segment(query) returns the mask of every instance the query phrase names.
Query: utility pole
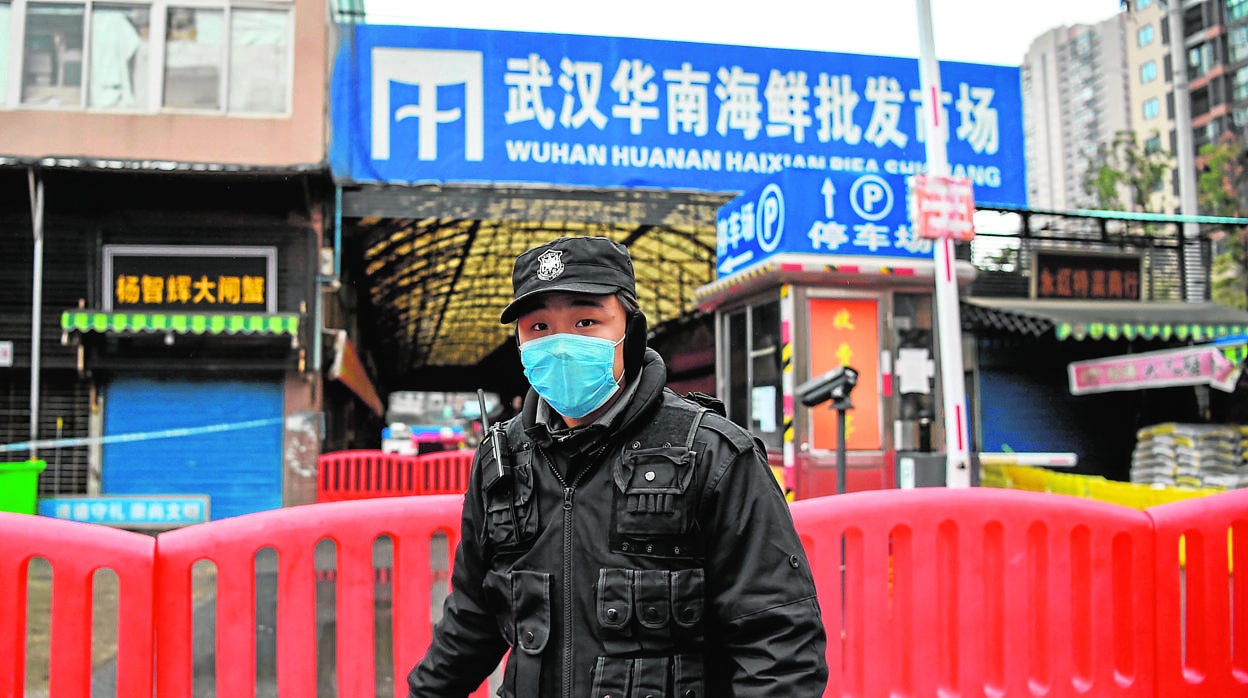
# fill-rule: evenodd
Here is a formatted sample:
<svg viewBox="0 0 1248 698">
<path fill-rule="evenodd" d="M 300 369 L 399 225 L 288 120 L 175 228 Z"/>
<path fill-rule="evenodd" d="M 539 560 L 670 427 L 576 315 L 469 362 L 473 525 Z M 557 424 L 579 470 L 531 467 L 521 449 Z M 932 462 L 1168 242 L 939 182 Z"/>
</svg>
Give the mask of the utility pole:
<svg viewBox="0 0 1248 698">
<path fill-rule="evenodd" d="M 933 240 L 935 251 L 935 294 L 937 331 L 939 349 L 946 455 L 946 487 L 970 487 L 971 480 L 960 317 L 953 238 L 946 236 Z M 919 64 L 922 92 L 922 104 L 925 122 L 927 172 L 929 176 L 947 177 L 950 172 L 946 149 L 948 126 L 941 112 L 939 68 L 935 53 L 930 0 L 916 0 L 919 29 L 920 60 Z"/>
<path fill-rule="evenodd" d="M 1167 0 L 1172 76 L 1172 91 L 1174 107 L 1176 163 L 1180 198 L 1180 213 L 1186 216 L 1198 216 L 1197 188 L 1184 28 L 1182 0 Z M 1187 285 L 1183 290 L 1184 301 L 1201 302 L 1206 295 L 1204 266 L 1199 242 L 1200 228 L 1198 223 L 1187 221 L 1182 224 L 1182 252 L 1186 270 Z"/>
<path fill-rule="evenodd" d="M 37 456 L 37 443 L 39 436 L 40 386 L 41 368 L 41 332 L 42 326 L 44 246 L 44 184 L 42 176 L 34 167 L 28 171 L 33 236 L 31 353 L 30 364 L 30 391 L 29 408 L 30 414 L 29 431 L 31 444 L 29 456 L 33 461 Z"/>
</svg>

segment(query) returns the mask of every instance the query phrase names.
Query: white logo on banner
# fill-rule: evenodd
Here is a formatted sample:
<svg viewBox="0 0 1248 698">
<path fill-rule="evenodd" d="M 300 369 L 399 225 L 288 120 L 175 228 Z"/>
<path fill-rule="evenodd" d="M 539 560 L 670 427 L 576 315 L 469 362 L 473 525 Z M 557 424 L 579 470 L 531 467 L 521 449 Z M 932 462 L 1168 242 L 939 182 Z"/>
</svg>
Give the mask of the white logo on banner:
<svg viewBox="0 0 1248 698">
<path fill-rule="evenodd" d="M 462 120 L 464 124 L 464 154 L 467 161 L 480 161 L 484 159 L 483 137 L 484 127 L 483 104 L 483 61 L 481 51 L 433 50 L 377 47 L 372 50 L 372 159 L 389 160 L 391 155 L 391 122 L 414 118 L 418 120 L 417 158 L 422 161 L 432 161 L 438 158 L 437 141 L 438 125 Z M 464 108 L 439 109 L 437 99 L 438 88 L 463 84 L 464 92 Z M 392 106 L 390 94 L 392 81 L 418 87 L 418 102 Z"/>
</svg>

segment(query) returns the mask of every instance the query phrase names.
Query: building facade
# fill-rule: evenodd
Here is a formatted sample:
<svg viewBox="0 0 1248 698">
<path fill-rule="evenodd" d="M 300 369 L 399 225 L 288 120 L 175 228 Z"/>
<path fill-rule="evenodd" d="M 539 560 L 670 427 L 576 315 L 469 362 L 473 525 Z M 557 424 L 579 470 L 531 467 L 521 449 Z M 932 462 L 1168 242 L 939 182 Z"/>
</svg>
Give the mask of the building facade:
<svg viewBox="0 0 1248 698">
<path fill-rule="evenodd" d="M 1137 142 L 1147 151 L 1165 153 L 1176 167 L 1175 106 L 1170 41 L 1166 6 L 1156 0 L 1132 0 L 1132 12 L 1124 14 L 1124 31 L 1127 61 L 1125 76 L 1129 86 L 1129 109 Z M 1153 212 L 1179 213 L 1178 180 L 1173 166 L 1162 186 L 1150 199 L 1148 209 Z"/>
<path fill-rule="evenodd" d="M 1127 56 L 1124 18 L 1119 14 L 1095 25 L 1078 25 L 1054 28 L 1035 38 L 1026 54 L 1021 69 L 1024 111 L 1029 206 L 1036 209 L 1061 211 L 1095 207 L 1093 198 L 1084 191 L 1084 176 L 1100 144 L 1110 142 L 1116 133 L 1132 128 L 1126 72 Z"/>
<path fill-rule="evenodd" d="M 0 442 L 10 445 L 0 460 L 46 459 L 39 493 L 49 496 L 208 494 L 214 519 L 309 500 L 322 423 L 322 248 L 332 236 L 332 190 L 324 163 L 327 58 L 330 29 L 325 4 L 317 0 L 212 1 L 181 4 L 156 0 L 117 3 L 0 1 L 0 339 L 12 342 L 11 362 L 0 368 Z"/>
</svg>

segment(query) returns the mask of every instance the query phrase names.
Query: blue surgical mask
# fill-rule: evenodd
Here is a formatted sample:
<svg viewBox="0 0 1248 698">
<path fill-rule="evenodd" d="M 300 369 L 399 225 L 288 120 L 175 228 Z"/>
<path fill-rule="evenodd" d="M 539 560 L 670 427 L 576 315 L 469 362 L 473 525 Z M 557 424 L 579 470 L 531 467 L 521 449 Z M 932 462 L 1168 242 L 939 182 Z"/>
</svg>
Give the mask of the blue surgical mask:
<svg viewBox="0 0 1248 698">
<path fill-rule="evenodd" d="M 520 357 L 526 378 L 541 397 L 562 416 L 578 419 L 601 407 L 620 387 L 614 375 L 615 349 L 624 339 L 615 342 L 597 337 L 560 333 L 532 340 L 520 344 Z"/>
</svg>

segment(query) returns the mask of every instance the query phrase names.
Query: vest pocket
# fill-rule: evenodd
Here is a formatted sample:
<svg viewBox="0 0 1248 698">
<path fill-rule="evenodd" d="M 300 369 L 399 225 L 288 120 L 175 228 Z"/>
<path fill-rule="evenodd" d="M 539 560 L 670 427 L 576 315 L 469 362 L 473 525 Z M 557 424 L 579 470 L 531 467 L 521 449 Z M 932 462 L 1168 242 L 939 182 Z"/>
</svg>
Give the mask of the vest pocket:
<svg viewBox="0 0 1248 698">
<path fill-rule="evenodd" d="M 537 526 L 537 511 L 532 502 L 534 489 L 531 465 L 526 457 L 517 457 L 516 465 L 508 465 L 500 468 L 494 463 L 485 464 L 483 472 L 483 486 L 486 509 L 485 534 L 483 542 L 487 541 L 501 551 L 518 549 L 535 535 Z"/>
<path fill-rule="evenodd" d="M 689 521 L 688 503 L 685 494 L 693 474 L 694 453 L 683 447 L 659 447 L 625 452 L 614 468 L 613 478 L 617 491 L 615 506 L 615 530 L 624 535 L 654 536 L 673 535 L 686 532 Z"/>
<path fill-rule="evenodd" d="M 702 655 L 684 654 L 673 657 L 673 698 L 703 698 L 706 694 L 704 679 L 704 661 Z"/>
<path fill-rule="evenodd" d="M 633 658 L 602 656 L 598 657 L 594 666 L 591 698 L 704 698 L 705 692 L 703 656 L 694 654 L 684 654 L 667 657 L 641 657 Z"/>
<path fill-rule="evenodd" d="M 631 698 L 629 693 L 632 675 L 633 659 L 603 656 L 599 656 L 597 660 L 593 672 L 593 681 L 591 695 L 595 698 Z"/>
<path fill-rule="evenodd" d="M 705 574 L 703 569 L 696 569 L 673 571 L 671 575 L 671 595 L 672 615 L 677 627 L 677 635 L 689 640 L 698 641 L 703 639 L 701 624 L 704 610 L 704 582 Z"/>
<path fill-rule="evenodd" d="M 515 616 L 515 646 L 523 652 L 530 655 L 538 655 L 546 648 L 551 621 L 550 596 L 550 574 L 523 570 L 511 571 L 512 606 Z"/>
<path fill-rule="evenodd" d="M 548 642 L 551 621 L 550 574 L 526 570 L 514 570 L 505 574 L 490 570 L 486 575 L 483 586 L 501 634 L 512 650 L 508 656 L 502 685 L 498 694 L 506 698 L 525 698 L 538 695 L 543 663 L 542 653 Z"/>
<path fill-rule="evenodd" d="M 634 658 L 633 674 L 634 678 L 631 696 L 638 698 L 666 698 L 669 694 L 667 690 L 668 677 L 671 658 L 667 657 L 656 657 L 652 658 Z"/>
<path fill-rule="evenodd" d="M 620 631 L 628 626 L 632 616 L 633 604 L 633 571 L 624 569 L 601 569 L 599 574 L 597 611 L 600 625 L 607 630 Z"/>
<path fill-rule="evenodd" d="M 705 573 L 701 568 L 681 570 L 637 570 L 617 568 L 602 568 L 599 573 L 596 589 L 596 611 L 606 653 L 610 655 L 622 655 L 638 653 L 661 654 L 683 649 L 700 648 L 705 639 L 703 626 Z"/>
<path fill-rule="evenodd" d="M 643 627 L 650 630 L 661 630 L 668 626 L 670 618 L 670 586 L 671 572 L 664 570 L 641 570 L 636 572 L 637 581 L 636 588 L 636 596 L 638 619 Z"/>
<path fill-rule="evenodd" d="M 483 581 L 483 590 L 489 606 L 493 610 L 497 626 L 501 636 L 510 646 L 515 644 L 515 629 L 511 604 L 511 582 L 510 575 L 491 570 L 487 572 Z"/>
<path fill-rule="evenodd" d="M 514 570 L 505 574 L 492 570 L 487 572 L 483 581 L 483 589 L 488 603 L 494 613 L 501 636 L 508 644 L 529 654 L 539 654 L 546 646 L 551 622 L 550 573 L 522 570 Z"/>
</svg>

